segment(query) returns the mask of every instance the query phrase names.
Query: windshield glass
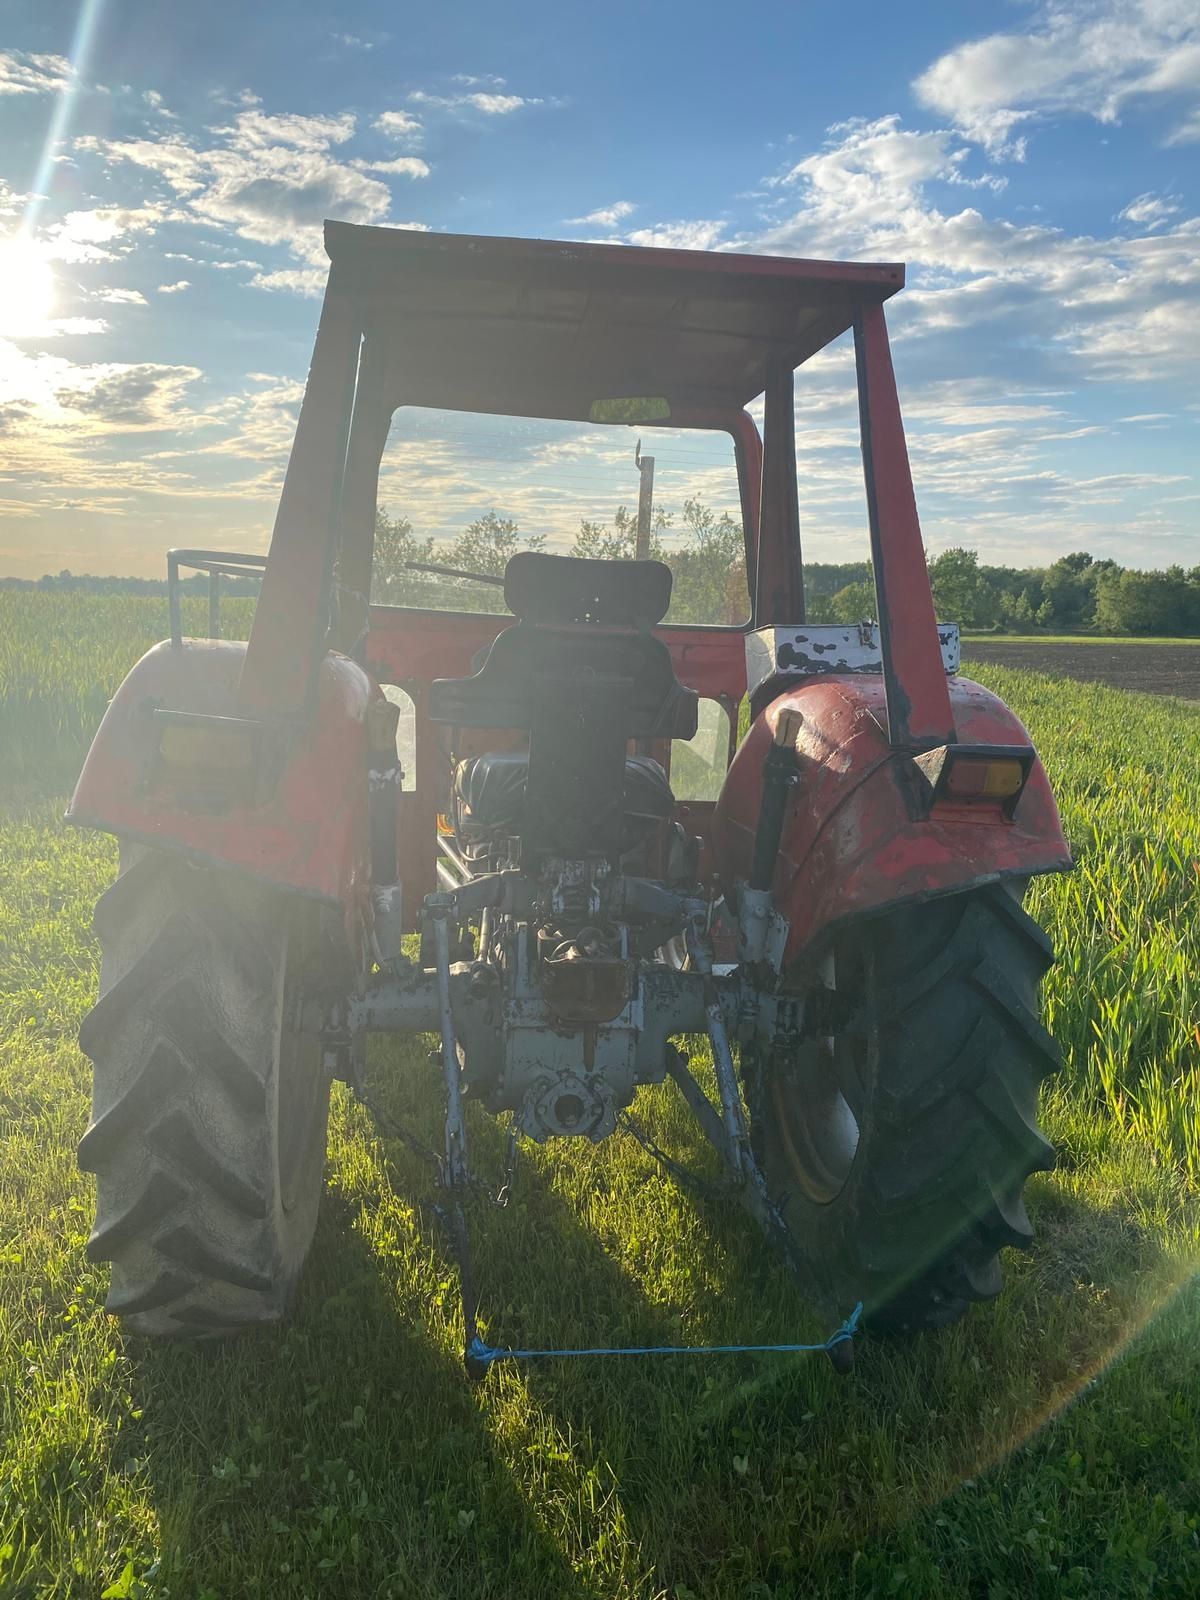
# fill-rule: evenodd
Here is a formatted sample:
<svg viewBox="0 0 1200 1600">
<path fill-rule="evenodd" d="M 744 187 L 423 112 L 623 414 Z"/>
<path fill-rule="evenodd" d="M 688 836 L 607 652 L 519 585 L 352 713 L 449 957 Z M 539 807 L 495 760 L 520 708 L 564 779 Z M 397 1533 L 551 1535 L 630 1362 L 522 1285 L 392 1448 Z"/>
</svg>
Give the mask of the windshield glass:
<svg viewBox="0 0 1200 1600">
<path fill-rule="evenodd" d="M 511 555 L 524 550 L 612 559 L 633 559 L 639 552 L 639 502 L 645 502 L 640 552 L 670 565 L 674 580 L 669 622 L 738 625 L 749 618 L 744 532 L 733 442 L 728 433 L 666 427 L 565 422 L 405 407 L 394 415 L 380 470 L 372 600 L 398 606 L 504 613 L 501 587 L 454 573 L 500 578 Z"/>
</svg>

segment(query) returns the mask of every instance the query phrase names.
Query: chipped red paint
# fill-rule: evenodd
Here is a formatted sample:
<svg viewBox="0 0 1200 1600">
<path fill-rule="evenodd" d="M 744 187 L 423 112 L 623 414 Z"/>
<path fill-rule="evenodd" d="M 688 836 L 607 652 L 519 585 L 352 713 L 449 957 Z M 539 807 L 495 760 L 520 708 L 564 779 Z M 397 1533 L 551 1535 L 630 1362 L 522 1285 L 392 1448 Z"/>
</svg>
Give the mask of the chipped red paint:
<svg viewBox="0 0 1200 1600">
<path fill-rule="evenodd" d="M 299 714 L 311 706 L 323 647 L 344 461 L 360 344 L 361 307 L 341 292 L 334 274 L 325 295 L 311 367 L 287 468 L 239 689 L 239 702 L 244 713 Z"/>
<path fill-rule="evenodd" d="M 152 648 L 130 672 L 107 711 L 80 775 L 66 820 L 239 869 L 276 884 L 342 903 L 351 918 L 368 885 L 365 709 L 376 691 L 366 673 L 344 656 L 326 655 L 318 672 L 315 709 L 309 722 L 297 725 L 275 786 L 260 806 L 234 806 L 220 813 L 189 808 L 185 798 L 154 778 L 158 731 L 149 714 L 154 706 L 219 715 L 238 715 L 237 688 L 247 646 L 238 641 L 186 641 L 180 649 L 164 642 Z"/>
<path fill-rule="evenodd" d="M 797 747 L 801 771 L 789 807 L 773 888 L 777 907 L 790 924 L 785 960 L 792 963 L 807 945 L 839 921 L 909 899 L 953 891 L 1003 876 L 1065 870 L 1072 864 L 1046 774 L 1037 760 L 1011 821 L 999 805 L 941 808 L 928 816 L 913 816 L 901 769 L 912 760 L 888 741 L 885 685 L 878 679 L 830 676 L 788 689 L 760 713 L 735 757 L 714 818 L 713 838 L 720 881 L 727 891 L 748 876 L 762 789 L 763 762 L 781 711 L 797 709 L 804 719 Z M 963 743 L 1029 745 L 1029 736 L 1017 717 L 992 692 L 964 678 L 949 680 L 949 699 L 958 740 Z"/>
<path fill-rule="evenodd" d="M 882 306 L 861 309 L 854 321 L 863 459 L 890 739 L 898 748 L 931 748 L 954 740 L 954 728 L 939 644 L 933 602 Z"/>
</svg>

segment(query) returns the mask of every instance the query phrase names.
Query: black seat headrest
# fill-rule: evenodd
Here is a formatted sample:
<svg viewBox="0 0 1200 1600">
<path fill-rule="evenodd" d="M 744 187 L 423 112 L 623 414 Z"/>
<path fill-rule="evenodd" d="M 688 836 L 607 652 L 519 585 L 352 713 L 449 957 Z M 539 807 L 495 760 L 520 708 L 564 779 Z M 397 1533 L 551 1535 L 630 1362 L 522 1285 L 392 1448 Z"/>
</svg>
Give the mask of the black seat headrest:
<svg viewBox="0 0 1200 1600">
<path fill-rule="evenodd" d="M 521 552 L 509 559 L 504 576 L 504 597 L 509 610 L 522 620 L 555 624 L 588 622 L 611 626 L 652 625 L 662 620 L 670 605 L 673 575 L 667 566 L 659 561 L 608 560 L 550 555 L 536 552 Z"/>
</svg>

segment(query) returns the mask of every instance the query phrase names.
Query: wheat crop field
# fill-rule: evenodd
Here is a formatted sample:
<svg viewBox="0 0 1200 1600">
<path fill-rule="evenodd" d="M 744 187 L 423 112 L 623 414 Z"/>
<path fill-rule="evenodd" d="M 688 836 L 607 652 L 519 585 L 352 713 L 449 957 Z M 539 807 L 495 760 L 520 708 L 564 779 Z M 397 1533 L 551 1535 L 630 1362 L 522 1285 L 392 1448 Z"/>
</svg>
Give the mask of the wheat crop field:
<svg viewBox="0 0 1200 1600">
<path fill-rule="evenodd" d="M 141 1343 L 103 1313 L 108 1271 L 85 1261 L 94 1192 L 73 1156 L 89 1115 L 89 1067 L 75 1036 L 98 982 L 91 908 L 116 871 L 114 841 L 61 824 L 70 783 L 107 698 L 140 652 L 165 632 L 165 603 L 156 599 L 0 594 L 0 1595 L 5 1600 L 243 1600 L 526 1600 L 800 1600 L 813 1596 L 956 1600 L 1122 1600 L 1200 1595 L 1200 900 L 1200 706 L 991 664 L 968 668 L 1015 707 L 1045 758 L 1078 868 L 1034 885 L 1028 903 L 1058 948 L 1043 998 L 1064 1065 L 1043 1093 L 1042 1120 L 1059 1153 L 1057 1170 L 1030 1180 L 1033 1252 L 1005 1255 L 1006 1292 L 942 1333 L 902 1340 L 862 1337 L 848 1378 L 821 1356 L 666 1358 L 503 1365 L 475 1388 L 464 1380 L 454 1268 L 425 1206 L 427 1172 L 336 1086 L 321 1221 L 292 1321 L 253 1338 L 201 1347 Z M 823 1338 L 823 1326 L 748 1221 L 673 1185 L 631 1140 L 526 1150 L 510 1207 L 475 1212 L 485 1332 L 523 1345 L 777 1342 Z M 367 1065 L 380 1105 L 435 1142 L 440 1098 L 425 1048 L 375 1040 Z M 715 1167 L 672 1089 L 642 1090 L 637 1112 L 660 1143 L 704 1171 Z M 480 1169 L 500 1173 L 504 1129 L 476 1115 L 471 1128 Z"/>
</svg>

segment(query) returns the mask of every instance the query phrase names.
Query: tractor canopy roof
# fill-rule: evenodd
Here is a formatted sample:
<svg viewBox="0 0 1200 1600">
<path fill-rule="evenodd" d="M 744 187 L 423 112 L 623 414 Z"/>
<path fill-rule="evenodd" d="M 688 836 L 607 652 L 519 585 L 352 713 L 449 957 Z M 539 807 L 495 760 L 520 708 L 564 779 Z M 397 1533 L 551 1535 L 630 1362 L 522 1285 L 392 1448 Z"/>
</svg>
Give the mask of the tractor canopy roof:
<svg viewBox="0 0 1200 1600">
<path fill-rule="evenodd" d="M 382 361 L 386 403 L 588 420 L 652 420 L 650 400 L 665 401 L 672 413 L 739 410 L 764 391 L 769 366 L 781 360 L 794 369 L 851 326 L 859 308 L 879 303 L 904 286 L 903 265 L 828 262 L 727 253 L 430 233 L 327 221 L 324 241 L 332 263 L 330 293 L 349 293 L 359 302 L 367 344 Z M 610 405 L 602 415 L 597 403 L 638 400 L 627 417 Z"/>
</svg>

